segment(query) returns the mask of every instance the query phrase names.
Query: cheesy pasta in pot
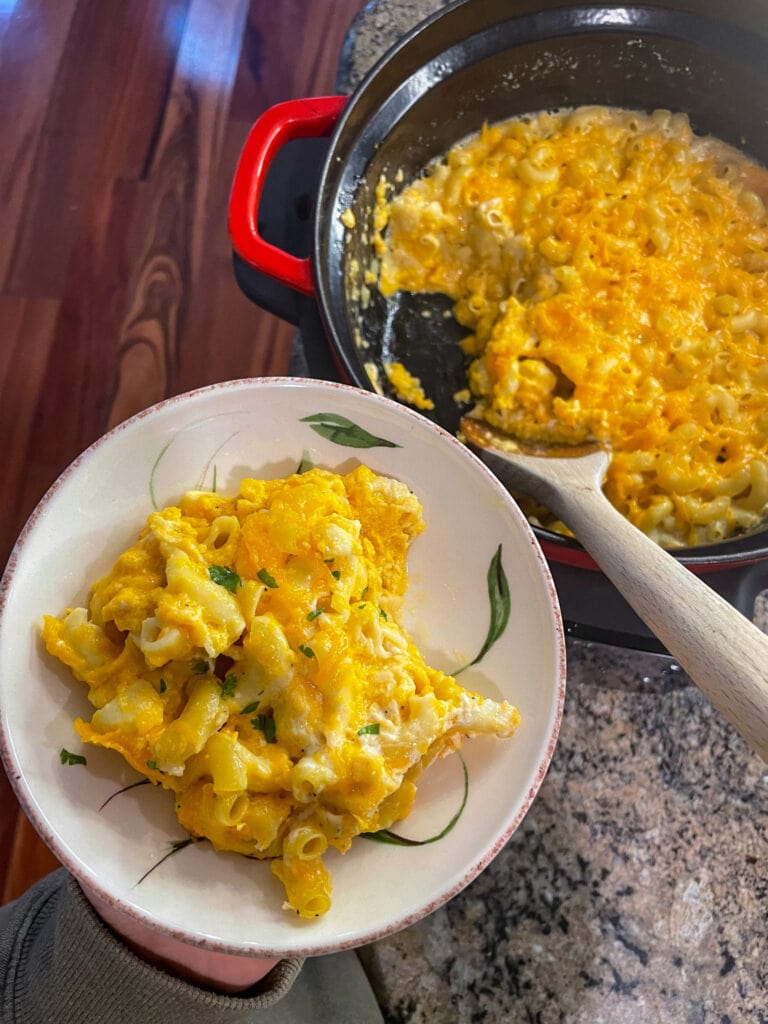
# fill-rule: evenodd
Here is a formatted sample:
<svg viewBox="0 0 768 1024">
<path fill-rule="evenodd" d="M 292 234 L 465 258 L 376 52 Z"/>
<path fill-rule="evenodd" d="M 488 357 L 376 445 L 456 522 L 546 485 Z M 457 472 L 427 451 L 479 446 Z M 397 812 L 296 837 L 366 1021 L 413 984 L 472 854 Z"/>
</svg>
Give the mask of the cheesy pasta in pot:
<svg viewBox="0 0 768 1024">
<path fill-rule="evenodd" d="M 462 689 L 453 678 L 428 666 L 398 619 L 407 583 L 406 558 L 411 541 L 424 529 L 420 503 L 405 485 L 361 466 L 344 476 L 316 468 L 279 480 L 244 479 L 235 497 L 200 491 L 187 493 L 178 506 L 151 513 L 139 539 L 120 556 L 109 574 L 94 585 L 88 606 L 45 618 L 42 632 L 46 648 L 84 682 L 95 710 L 89 722 L 79 718 L 74 725 L 82 740 L 119 751 L 136 770 L 174 793 L 178 820 L 191 834 L 209 839 L 215 848 L 267 859 L 286 890 L 286 908 L 313 919 L 330 907 L 331 880 L 322 858 L 328 846 L 345 853 L 356 835 L 386 828 L 409 814 L 420 772 L 435 758 L 458 748 L 465 736 L 481 732 L 510 737 L 520 721 L 517 709 Z"/>
<path fill-rule="evenodd" d="M 461 344 L 470 358 L 469 383 L 478 416 L 523 441 L 548 445 L 598 441 L 613 451 L 604 491 L 616 508 L 666 548 L 708 543 L 760 526 L 768 513 L 768 172 L 720 141 L 694 135 L 686 115 L 660 111 L 648 114 L 604 107 L 588 107 L 516 118 L 489 127 L 458 145 L 394 197 L 386 180 L 379 184 L 375 221 L 380 290 L 387 296 L 399 290 L 443 293 L 454 299 L 454 316 L 470 332 Z"/>
</svg>

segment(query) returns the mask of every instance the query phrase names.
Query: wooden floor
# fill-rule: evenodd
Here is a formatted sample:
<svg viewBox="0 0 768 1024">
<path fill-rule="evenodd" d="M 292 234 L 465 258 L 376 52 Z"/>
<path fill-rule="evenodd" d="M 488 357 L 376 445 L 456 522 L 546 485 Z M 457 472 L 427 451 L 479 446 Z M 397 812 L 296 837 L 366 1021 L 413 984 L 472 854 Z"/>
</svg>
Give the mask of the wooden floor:
<svg viewBox="0 0 768 1024">
<path fill-rule="evenodd" d="M 258 309 L 241 294 L 233 278 L 226 219 L 228 193 L 237 157 L 251 123 L 268 106 L 289 98 L 330 93 L 341 45 L 360 0 L 8 0 L 0 3 L 0 311 L 0 450 L 4 454 L 0 511 L 0 566 L 4 566 L 19 530 L 46 489 L 75 456 L 110 427 L 164 397 L 218 380 L 285 372 L 293 329 Z M 20 813 L 5 777 L 0 772 L 0 895 L 8 902 L 57 864 Z"/>
</svg>

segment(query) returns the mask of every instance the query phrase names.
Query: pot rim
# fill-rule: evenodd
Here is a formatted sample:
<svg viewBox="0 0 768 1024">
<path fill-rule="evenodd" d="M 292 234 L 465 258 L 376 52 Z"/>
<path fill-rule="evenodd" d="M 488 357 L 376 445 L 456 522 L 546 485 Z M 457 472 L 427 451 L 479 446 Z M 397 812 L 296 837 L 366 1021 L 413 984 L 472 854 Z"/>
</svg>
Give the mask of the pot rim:
<svg viewBox="0 0 768 1024">
<path fill-rule="evenodd" d="M 356 346 L 340 335 L 330 290 L 328 261 L 317 257 L 333 247 L 328 226 L 339 206 L 333 179 L 343 158 L 336 152 L 349 134 L 358 132 L 367 119 L 365 108 L 368 92 L 387 68 L 407 55 L 410 59 L 421 51 L 424 60 L 433 60 L 436 52 L 424 54 L 425 38 L 451 18 L 470 18 L 464 9 L 473 7 L 471 38 L 498 24 L 534 18 L 543 29 L 537 39 L 556 38 L 564 16 L 578 13 L 581 30 L 610 31 L 620 28 L 653 35 L 652 18 L 678 16 L 687 21 L 723 25 L 738 37 L 748 33 L 758 38 L 763 53 L 768 47 L 768 10 L 760 0 L 733 0 L 725 12 L 719 0 L 672 0 L 665 3 L 629 3 L 613 0 L 586 4 L 564 3 L 553 0 L 520 0 L 513 15 L 501 5 L 473 0 L 456 0 L 418 23 L 379 58 L 351 95 L 334 128 L 318 184 L 318 197 L 312 232 L 313 257 L 312 264 L 317 309 L 334 358 L 347 379 L 369 390 L 376 390 L 369 379 Z M 668 553 L 697 573 L 713 572 L 768 561 L 768 523 L 763 530 L 703 545 L 671 549 Z M 602 572 L 577 540 L 534 525 L 534 532 L 549 556 L 562 563 Z"/>
</svg>

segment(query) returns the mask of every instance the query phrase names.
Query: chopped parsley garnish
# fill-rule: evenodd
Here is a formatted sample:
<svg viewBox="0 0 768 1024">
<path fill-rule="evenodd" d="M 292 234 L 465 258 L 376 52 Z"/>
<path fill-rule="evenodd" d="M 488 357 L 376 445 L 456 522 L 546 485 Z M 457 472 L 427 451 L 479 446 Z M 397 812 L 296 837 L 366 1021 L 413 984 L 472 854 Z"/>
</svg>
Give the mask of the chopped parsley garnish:
<svg viewBox="0 0 768 1024">
<path fill-rule="evenodd" d="M 365 599 L 365 597 L 369 589 L 369 585 L 366 585 L 361 594 L 361 600 Z"/>
<path fill-rule="evenodd" d="M 258 579 L 268 588 L 277 589 L 278 585 L 276 581 L 266 568 L 261 568 L 256 574 Z"/>
<path fill-rule="evenodd" d="M 268 744 L 276 742 L 276 724 L 273 717 L 261 714 L 251 720 L 251 724 L 253 728 L 262 731 Z"/>
<path fill-rule="evenodd" d="M 260 700 L 255 700 L 246 705 L 241 711 L 240 714 L 245 715 L 250 714 L 254 712 L 259 708 Z"/>
<path fill-rule="evenodd" d="M 158 766 L 156 761 L 154 760 L 148 760 L 146 763 L 149 768 L 153 770 L 158 770 Z"/>
<path fill-rule="evenodd" d="M 67 765 L 87 765 L 87 759 L 82 755 L 69 752 L 66 748 L 62 748 L 59 755 L 61 763 Z"/>
<path fill-rule="evenodd" d="M 386 621 L 388 620 L 388 616 L 386 612 L 381 608 L 379 608 L 379 613 L 382 618 Z"/>
<path fill-rule="evenodd" d="M 324 609 L 318 608 L 310 612 L 307 616 L 307 620 L 312 621 L 322 614 Z"/>
<path fill-rule="evenodd" d="M 380 723 L 371 723 L 359 729 L 357 735 L 364 735 L 368 734 L 373 735 L 378 735 L 380 732 Z"/>
<path fill-rule="evenodd" d="M 197 674 L 206 674 L 209 670 L 209 666 L 208 662 L 204 660 L 200 660 L 192 664 L 193 671 Z"/>
<path fill-rule="evenodd" d="M 223 682 L 220 682 L 221 694 L 223 698 L 228 698 L 233 695 L 238 682 L 237 677 L 234 673 L 230 673 L 225 678 Z"/>
<path fill-rule="evenodd" d="M 341 571 L 339 570 L 332 570 L 331 573 L 334 578 L 338 580 L 341 578 Z"/>
<path fill-rule="evenodd" d="M 159 684 L 159 694 L 166 692 L 167 686 L 165 679 L 161 677 Z"/>
<path fill-rule="evenodd" d="M 330 564 L 334 562 L 336 558 L 333 557 L 326 559 L 324 559 L 324 563 L 326 564 Z"/>
<path fill-rule="evenodd" d="M 239 575 L 232 570 L 226 567 L 218 565 L 211 565 L 208 570 L 210 579 L 215 583 L 222 586 L 227 590 L 232 593 L 236 590 L 238 586 L 242 586 L 242 580 Z"/>
<path fill-rule="evenodd" d="M 298 648 L 307 658 L 314 658 L 315 656 L 314 652 L 310 646 L 306 645 L 300 644 Z"/>
</svg>

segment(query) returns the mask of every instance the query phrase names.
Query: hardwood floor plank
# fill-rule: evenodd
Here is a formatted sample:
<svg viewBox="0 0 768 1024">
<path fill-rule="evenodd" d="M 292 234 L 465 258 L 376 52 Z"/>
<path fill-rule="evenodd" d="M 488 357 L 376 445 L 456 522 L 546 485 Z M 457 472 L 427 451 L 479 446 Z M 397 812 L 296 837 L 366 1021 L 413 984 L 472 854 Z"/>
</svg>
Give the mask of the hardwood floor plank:
<svg viewBox="0 0 768 1024">
<path fill-rule="evenodd" d="M 111 428 L 142 409 L 163 399 L 174 391 L 172 383 L 178 375 L 178 355 L 180 324 L 186 299 L 186 283 L 188 276 L 186 225 L 183 215 L 186 201 L 184 182 L 177 177 L 171 166 L 167 178 L 139 184 L 120 183 L 120 191 L 132 193 L 131 233 L 136 240 L 125 259 L 126 274 L 123 299 L 124 309 L 121 320 L 114 328 L 113 337 L 115 344 L 112 379 L 105 426 Z"/>
<path fill-rule="evenodd" d="M 163 125 L 148 176 L 151 180 L 164 173 L 169 162 L 173 160 L 184 174 L 188 206 L 184 213 L 188 223 L 189 284 L 195 287 L 203 253 L 204 237 L 208 227 L 208 199 L 210 187 L 220 172 L 219 159 L 248 9 L 248 0 L 193 0 L 179 51 Z"/>
<path fill-rule="evenodd" d="M 135 180 L 145 176 L 160 129 L 180 45 L 186 29 L 191 0 L 164 0 L 164 3 L 151 2 L 138 9 L 135 29 L 125 41 L 125 49 L 122 55 L 125 73 L 120 76 L 121 86 L 108 124 L 98 170 L 99 176 Z"/>
<path fill-rule="evenodd" d="M 284 374 L 287 370 L 294 331 L 292 326 L 258 309 L 241 292 L 233 275 L 231 246 L 227 228 L 227 211 L 232 175 L 250 124 L 229 123 L 222 146 L 220 166 L 228 173 L 220 173 L 210 184 L 206 222 L 197 287 L 192 290 L 179 366 L 179 388 L 187 390 L 212 382 L 254 375 Z"/>
<path fill-rule="evenodd" d="M 0 565 L 4 566 L 30 509 L 20 492 L 26 471 L 25 453 L 34 429 L 34 409 L 29 396 L 38 394 L 49 351 L 52 344 L 59 303 L 51 300 L 30 301 L 0 295 L 0 323 L 2 327 L 2 343 L 0 347 L 0 393 L 2 400 L 0 419 L 0 449 L 4 454 L 4 499 L 0 504 Z M 0 771 L 0 893 L 5 903 L 4 882 L 12 875 L 26 885 L 31 877 L 39 877 L 56 865 L 55 860 L 18 810 L 16 800 L 7 777 Z M 29 872 L 29 857 L 34 864 L 34 872 Z"/>
<path fill-rule="evenodd" d="M 25 817 L 19 810 L 17 802 L 9 780 L 5 772 L 0 772 L 0 904 L 4 903 L 3 892 L 5 882 L 9 874 L 14 838 L 18 820 Z M 33 841 L 35 845 L 44 845 L 36 836 Z"/>
<path fill-rule="evenodd" d="M 3 289 L 21 221 L 30 177 L 35 160 L 42 128 L 50 100 L 52 84 L 57 75 L 77 0 L 61 0 L 54 5 L 41 0 L 31 0 L 4 18 L 0 17 L 0 96 L 7 98 L 0 106 L 0 137 L 3 143 L 4 154 L 0 167 L 0 237 L 4 240 L 0 248 L 0 293 Z"/>
<path fill-rule="evenodd" d="M 279 3 L 252 3 L 243 41 L 243 50 L 230 113 L 232 121 L 252 122 L 267 107 L 282 100 L 329 93 L 333 91 L 333 84 L 342 44 L 349 26 L 363 4 L 360 0 L 338 0 L 334 3 L 307 3 L 303 0 L 280 0 Z"/>
<path fill-rule="evenodd" d="M 79 233 L 73 242 L 53 330 L 53 341 L 48 350 L 38 388 L 27 395 L 34 428 L 21 446 L 20 477 L 13 481 L 28 513 L 66 465 L 103 433 L 107 425 L 114 386 L 116 352 L 123 307 L 125 269 L 138 183 L 96 182 L 84 211 Z"/>
<path fill-rule="evenodd" d="M 185 390 L 215 382 L 253 376 L 284 375 L 287 371 L 295 328 L 283 321 L 257 310 L 240 292 L 232 278 L 231 260 L 211 257 L 206 268 L 205 299 L 191 307 L 189 334 L 210 342 L 183 346 L 180 362 L 180 382 Z"/>
<path fill-rule="evenodd" d="M 26 817 L 22 814 L 17 814 L 10 846 L 7 868 L 3 878 L 0 902 L 5 903 L 17 898 L 29 887 L 30 879 L 40 878 L 61 866 L 59 862 L 48 848 L 39 838 Z"/>
<path fill-rule="evenodd" d="M 139 158 L 123 169 L 129 175 L 143 166 L 156 129 L 156 111 L 164 96 L 164 71 L 169 57 L 156 33 L 152 10 L 163 7 L 152 0 L 139 0 L 123 4 L 106 4 L 99 0 L 79 0 L 53 86 L 23 208 L 22 219 L 6 280 L 6 292 L 25 297 L 61 297 L 66 278 L 68 259 L 95 181 L 114 169 L 117 146 L 113 131 L 131 115 L 137 120 L 133 131 L 145 140 Z M 154 83 L 155 109 L 147 118 L 147 102 L 135 106 L 131 97 L 143 65 L 146 83 Z M 127 102 L 131 113 L 123 113 Z M 105 165 L 105 153 L 111 158 Z"/>
<path fill-rule="evenodd" d="M 0 503 L 0 565 L 5 565 L 12 546 L 32 508 L 22 495 L 28 466 L 27 453 L 36 430 L 34 398 L 40 393 L 49 355 L 53 342 L 59 303 L 54 300 L 28 300 L 0 296 L 0 322 L 3 326 L 0 350 L 0 393 L 3 397 L 0 419 L 0 449 L 4 454 L 3 480 L 6 499 Z"/>
<path fill-rule="evenodd" d="M 208 262 L 210 241 L 223 222 L 226 233 L 226 211 L 211 198 L 221 192 L 221 154 L 231 91 L 238 63 L 248 3 L 225 4 L 212 0 L 193 0 L 188 13 L 164 117 L 145 181 L 149 204 L 143 212 L 146 244 L 133 269 L 127 313 L 118 337 L 118 383 L 109 421 L 111 425 L 169 394 L 207 382 L 202 378 L 182 385 L 180 336 L 185 335 L 185 347 L 189 347 L 188 330 L 195 322 L 191 310 L 196 307 L 198 316 L 206 317 L 210 299 L 209 281 L 200 269 Z"/>
</svg>

